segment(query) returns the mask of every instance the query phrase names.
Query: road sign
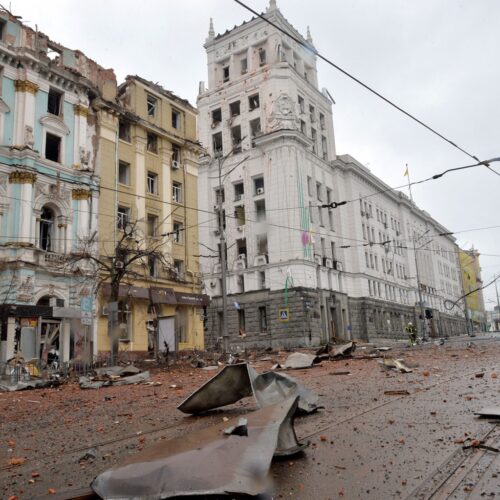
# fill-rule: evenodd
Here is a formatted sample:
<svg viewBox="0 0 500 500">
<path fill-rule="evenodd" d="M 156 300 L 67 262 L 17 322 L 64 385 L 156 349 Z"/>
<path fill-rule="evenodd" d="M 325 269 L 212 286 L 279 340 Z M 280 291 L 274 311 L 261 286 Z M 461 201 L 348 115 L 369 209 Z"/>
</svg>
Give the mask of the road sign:
<svg viewBox="0 0 500 500">
<path fill-rule="evenodd" d="M 280 308 L 278 311 L 278 316 L 279 321 L 284 322 L 288 322 L 290 317 L 289 308 Z"/>
<path fill-rule="evenodd" d="M 92 325 L 92 309 L 93 305 L 91 296 L 83 296 L 80 301 L 81 313 L 81 325 Z"/>
</svg>

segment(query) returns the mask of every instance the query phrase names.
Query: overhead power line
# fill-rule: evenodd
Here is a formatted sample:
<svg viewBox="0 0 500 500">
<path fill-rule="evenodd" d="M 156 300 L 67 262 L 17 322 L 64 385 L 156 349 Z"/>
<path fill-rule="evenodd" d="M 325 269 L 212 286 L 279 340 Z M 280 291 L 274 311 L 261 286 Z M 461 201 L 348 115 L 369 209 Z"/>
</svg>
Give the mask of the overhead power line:
<svg viewBox="0 0 500 500">
<path fill-rule="evenodd" d="M 259 13 L 240 0 L 233 0 L 238 4 L 276 29 L 286 35 L 291 39 L 306 49 L 353 81 L 379 98 L 389 105 L 420 125 L 452 146 L 476 161 L 480 162 L 479 158 L 458 145 L 453 141 L 449 139 L 442 134 L 395 103 L 347 71 L 320 53 L 311 45 L 305 42 L 300 38 L 289 32 L 280 26 L 266 18 L 263 14 Z M 489 167 L 486 163 L 485 165 L 491 170 L 498 175 L 500 175 Z"/>
</svg>

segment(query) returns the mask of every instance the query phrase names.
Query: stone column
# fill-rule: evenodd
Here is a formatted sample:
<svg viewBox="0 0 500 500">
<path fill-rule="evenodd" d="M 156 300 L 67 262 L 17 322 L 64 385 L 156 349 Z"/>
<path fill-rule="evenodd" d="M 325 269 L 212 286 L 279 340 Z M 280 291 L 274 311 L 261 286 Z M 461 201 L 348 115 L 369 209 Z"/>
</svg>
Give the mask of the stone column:
<svg viewBox="0 0 500 500">
<path fill-rule="evenodd" d="M 13 232 L 13 241 L 21 242 L 27 245 L 33 245 L 35 241 L 35 238 L 31 239 L 31 226 L 33 211 L 32 202 L 33 204 L 33 185 L 36 180 L 36 174 L 31 172 L 21 171 L 12 171 L 9 176 L 9 183 L 12 185 L 19 185 L 18 195 L 19 199 L 19 221 L 17 225 L 17 235 L 15 229 Z"/>
<path fill-rule="evenodd" d="M 71 325 L 69 319 L 64 319 L 61 321 L 60 332 L 60 344 L 59 349 L 61 362 L 68 362 L 70 358 L 70 340 L 71 338 L 70 333 Z"/>
<path fill-rule="evenodd" d="M 85 168 L 88 166 L 87 149 L 87 122 L 88 108 L 82 104 L 74 105 L 74 124 L 75 128 L 74 137 L 74 167 Z"/>
<path fill-rule="evenodd" d="M 90 207 L 89 200 L 91 196 L 91 192 L 89 190 L 81 188 L 72 190 L 72 199 L 77 202 L 77 221 L 76 236 L 80 239 L 86 241 L 89 237 L 89 231 Z"/>
<path fill-rule="evenodd" d="M 141 137 L 136 137 L 135 171 L 136 175 L 135 184 L 135 191 L 139 196 L 136 197 L 137 221 L 141 220 L 145 220 L 146 214 L 145 204 L 146 182 L 145 159 L 146 139 Z"/>
<path fill-rule="evenodd" d="M 7 340 L 2 343 L 0 362 L 5 362 L 9 359 L 13 357 L 14 353 L 15 335 L 16 321 L 14 317 L 9 317 L 7 325 Z"/>
<path fill-rule="evenodd" d="M 39 87 L 34 83 L 28 80 L 15 80 L 15 106 L 14 131 L 13 144 L 18 146 L 27 145 L 33 147 L 33 138 L 35 114 L 35 97 Z"/>
</svg>

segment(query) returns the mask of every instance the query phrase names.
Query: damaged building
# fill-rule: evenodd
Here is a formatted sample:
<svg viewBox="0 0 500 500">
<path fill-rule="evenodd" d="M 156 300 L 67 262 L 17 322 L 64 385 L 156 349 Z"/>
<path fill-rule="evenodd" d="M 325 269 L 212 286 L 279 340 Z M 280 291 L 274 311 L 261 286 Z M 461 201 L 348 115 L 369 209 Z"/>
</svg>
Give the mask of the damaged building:
<svg viewBox="0 0 500 500">
<path fill-rule="evenodd" d="M 95 326 L 90 317 L 81 321 L 81 301 L 92 307 L 92 285 L 88 273 L 88 266 L 82 265 L 77 269 L 68 267 L 68 258 L 80 239 L 86 239 L 97 230 L 96 217 L 98 206 L 98 180 L 94 175 L 97 145 L 97 128 L 96 117 L 90 106 L 90 101 L 104 92 L 109 82 L 116 87 L 113 71 L 104 69 L 80 52 L 68 49 L 52 41 L 45 35 L 26 26 L 6 10 L 0 10 L 1 97 L 0 102 L 0 195 L 1 199 L 0 262 L 1 328 L 0 361 L 8 360 L 18 348 L 26 359 L 44 357 L 48 348 L 55 348 L 64 362 L 70 359 L 92 337 Z"/>
<path fill-rule="evenodd" d="M 289 347 L 317 345 L 336 338 L 369 340 L 378 337 L 404 337 L 404 326 L 411 320 L 429 335 L 450 335 L 465 332 L 463 305 L 448 306 L 462 295 L 457 246 L 449 232 L 400 192 L 389 192 L 385 184 L 351 156 L 336 153 L 332 113 L 333 99 L 327 89 L 319 90 L 315 51 L 311 34 L 301 35 L 284 17 L 273 0 L 263 15 L 276 27 L 257 17 L 216 36 L 211 20 L 205 47 L 207 54 L 208 88 L 201 82 L 198 96 L 200 141 L 208 152 L 200 161 L 200 208 L 209 214 L 200 214 L 200 252 L 205 291 L 213 298 L 208 312 L 206 338 L 209 345 L 221 344 L 224 332 L 223 277 L 226 273 L 228 331 L 231 344 L 243 347 Z M 225 271 L 222 267 L 221 253 L 227 255 Z"/>
</svg>

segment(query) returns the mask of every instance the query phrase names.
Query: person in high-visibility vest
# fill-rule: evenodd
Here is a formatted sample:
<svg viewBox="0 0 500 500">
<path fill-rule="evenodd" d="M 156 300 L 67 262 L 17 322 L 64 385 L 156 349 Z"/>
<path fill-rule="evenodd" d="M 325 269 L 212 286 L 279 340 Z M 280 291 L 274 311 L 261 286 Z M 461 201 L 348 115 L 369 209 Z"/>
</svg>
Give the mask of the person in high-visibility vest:
<svg viewBox="0 0 500 500">
<path fill-rule="evenodd" d="M 409 322 L 405 328 L 405 330 L 408 334 L 409 335 L 410 345 L 414 345 L 416 344 L 417 332 L 416 327 L 411 323 L 413 322 Z"/>
</svg>

